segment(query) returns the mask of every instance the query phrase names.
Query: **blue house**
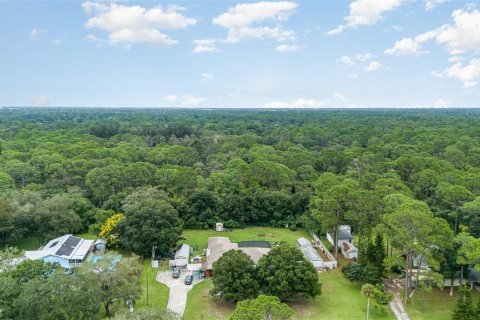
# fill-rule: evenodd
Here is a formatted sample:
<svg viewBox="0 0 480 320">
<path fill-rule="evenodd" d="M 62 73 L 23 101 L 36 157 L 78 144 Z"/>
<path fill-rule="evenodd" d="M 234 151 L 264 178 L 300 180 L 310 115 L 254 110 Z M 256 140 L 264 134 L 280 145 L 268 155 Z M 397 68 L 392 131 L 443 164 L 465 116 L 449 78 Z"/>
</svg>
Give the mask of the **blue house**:
<svg viewBox="0 0 480 320">
<path fill-rule="evenodd" d="M 33 260 L 42 260 L 45 262 L 58 263 L 65 268 L 70 268 L 76 265 L 83 263 L 90 252 L 92 251 L 94 240 L 87 240 L 71 235 L 64 235 L 64 236 L 54 239 L 48 242 L 47 245 L 37 250 L 25 252 L 25 258 Z"/>
</svg>

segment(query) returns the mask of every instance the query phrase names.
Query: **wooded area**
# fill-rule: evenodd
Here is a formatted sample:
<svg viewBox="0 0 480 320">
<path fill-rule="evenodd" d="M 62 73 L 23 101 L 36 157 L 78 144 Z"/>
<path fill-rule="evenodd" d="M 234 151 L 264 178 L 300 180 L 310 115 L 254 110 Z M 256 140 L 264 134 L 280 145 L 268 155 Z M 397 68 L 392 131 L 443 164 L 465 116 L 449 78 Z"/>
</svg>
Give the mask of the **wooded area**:
<svg viewBox="0 0 480 320">
<path fill-rule="evenodd" d="M 414 257 L 420 256 L 437 272 L 450 279 L 460 271 L 462 283 L 469 268 L 480 262 L 480 110 L 297 110 L 293 111 L 231 110 L 25 109 L 0 110 L 0 243 L 13 244 L 31 235 L 46 240 L 65 234 L 89 232 L 115 236 L 116 245 L 147 257 L 155 245 L 166 255 L 171 252 L 184 228 L 197 229 L 212 228 L 216 222 L 223 222 L 226 228 L 240 228 L 246 226 L 279 226 L 293 229 L 303 227 L 320 235 L 348 223 L 359 240 L 359 266 L 371 269 L 369 282 L 380 281 L 387 267 L 412 274 Z M 387 246 L 387 255 L 377 249 Z"/>
</svg>

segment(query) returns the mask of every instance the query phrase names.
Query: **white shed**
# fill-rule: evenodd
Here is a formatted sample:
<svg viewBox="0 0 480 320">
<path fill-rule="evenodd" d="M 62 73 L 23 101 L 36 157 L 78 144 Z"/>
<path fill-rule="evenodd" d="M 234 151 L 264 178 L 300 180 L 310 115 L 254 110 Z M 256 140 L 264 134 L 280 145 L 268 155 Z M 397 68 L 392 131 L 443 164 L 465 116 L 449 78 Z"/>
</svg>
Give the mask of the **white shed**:
<svg viewBox="0 0 480 320">
<path fill-rule="evenodd" d="M 324 262 L 321 256 L 308 240 L 304 238 L 299 238 L 297 241 L 297 245 L 298 247 L 302 252 L 305 258 L 313 264 L 316 269 L 320 269 L 324 267 Z"/>
<path fill-rule="evenodd" d="M 348 259 L 358 259 L 358 250 L 352 243 L 344 242 L 339 246 L 341 252 L 347 260 Z"/>
<path fill-rule="evenodd" d="M 223 223 L 218 222 L 217 224 L 216 222 L 215 229 L 218 233 L 219 232 L 223 232 Z"/>
<path fill-rule="evenodd" d="M 188 265 L 189 258 L 190 254 L 190 246 L 187 244 L 183 244 L 178 247 L 177 248 L 174 259 L 174 262 L 177 267 L 184 267 Z"/>
</svg>

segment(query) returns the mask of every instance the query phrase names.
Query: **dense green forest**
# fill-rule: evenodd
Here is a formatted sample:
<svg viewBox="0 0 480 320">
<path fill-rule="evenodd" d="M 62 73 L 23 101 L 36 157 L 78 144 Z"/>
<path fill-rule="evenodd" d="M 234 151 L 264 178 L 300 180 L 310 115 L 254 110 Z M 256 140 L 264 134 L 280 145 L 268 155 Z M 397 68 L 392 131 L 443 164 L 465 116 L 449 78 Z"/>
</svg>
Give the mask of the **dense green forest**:
<svg viewBox="0 0 480 320">
<path fill-rule="evenodd" d="M 379 293 L 383 279 L 395 272 L 407 275 L 406 297 L 412 286 L 426 293 L 434 286 L 443 286 L 443 279 L 453 279 L 460 275 L 460 284 L 480 260 L 480 110 L 229 110 L 89 109 L 7 108 L 0 111 L 0 245 L 15 245 L 28 237 L 35 237 L 43 242 L 66 233 L 92 233 L 108 239 L 111 247 L 121 247 L 145 257 L 149 256 L 153 246 L 157 246 L 159 255 L 170 256 L 184 229 L 206 229 L 221 221 L 228 228 L 263 226 L 302 228 L 322 236 L 344 223 L 352 227 L 360 251 L 357 263 L 344 266 L 343 271 L 349 280 L 376 285 Z M 2 282 L 16 289 L 24 278 L 23 269 L 30 276 L 40 275 L 46 291 L 65 285 L 75 287 L 99 281 L 89 271 L 71 279 L 62 273 L 55 277 L 48 277 L 57 266 L 28 261 L 12 269 L 4 258 Z M 32 287 L 11 290 L 5 285 L 3 309 L 7 318 L 36 318 L 34 290 L 40 285 L 29 280 Z M 132 285 L 117 287 L 118 294 L 139 295 L 139 263 L 118 270 L 132 276 Z M 85 318 L 99 317 L 98 300 L 93 299 Z M 423 262 L 430 264 L 431 270 L 420 277 L 412 271 Z M 116 298 L 106 294 L 102 301 L 108 316 L 110 306 Z M 312 283 L 311 297 L 319 294 L 318 279 Z M 242 292 L 233 292 L 230 299 L 243 300 Z M 281 299 L 296 296 L 299 292 L 287 292 Z M 290 250 L 301 257 L 300 251 L 287 246 L 285 252 Z M 289 253 L 279 260 L 285 262 L 295 254 Z M 255 268 L 252 262 L 240 266 Z M 102 296 L 101 290 L 92 294 Z M 22 307 L 31 303 L 32 308 Z"/>
<path fill-rule="evenodd" d="M 271 111 L 265 110 L 51 109 L 2 109 L 0 111 L 0 240 L 9 244 L 33 234 L 45 240 L 65 233 L 98 232 L 107 219 L 116 213 L 123 213 L 126 217 L 117 225 L 120 244 L 146 256 L 150 251 L 148 245 L 158 240 L 147 238 L 163 225 L 173 228 L 161 236 L 168 239 L 162 250 L 169 251 L 183 228 L 210 228 L 216 221 L 223 221 L 229 229 L 252 225 L 303 227 L 321 233 L 343 223 L 351 224 L 357 235 L 368 237 L 393 206 L 408 199 L 421 201 L 435 216 L 446 220 L 454 234 L 467 230 L 474 237 L 480 237 L 480 164 L 480 110 L 357 110 Z M 151 223 L 143 223 L 153 216 L 159 216 Z"/>
</svg>

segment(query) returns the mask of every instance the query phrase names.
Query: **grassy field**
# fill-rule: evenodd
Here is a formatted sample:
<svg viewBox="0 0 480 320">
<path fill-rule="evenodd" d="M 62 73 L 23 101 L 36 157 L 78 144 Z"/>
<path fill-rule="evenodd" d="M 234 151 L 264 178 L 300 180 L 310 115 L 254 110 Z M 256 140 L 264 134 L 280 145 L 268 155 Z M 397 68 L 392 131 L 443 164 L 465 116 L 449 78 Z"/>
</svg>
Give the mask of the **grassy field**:
<svg viewBox="0 0 480 320">
<path fill-rule="evenodd" d="M 320 273 L 319 277 L 322 284 L 322 295 L 312 300 L 305 300 L 293 301 L 288 304 L 294 309 L 296 319 L 314 320 L 321 319 L 337 320 L 352 319 L 364 319 L 366 312 L 366 300 L 360 293 L 360 285 L 351 282 L 346 279 L 338 268 L 327 272 Z M 209 320 L 226 319 L 233 311 L 234 305 L 226 303 L 220 303 L 208 296 L 213 284 L 210 280 L 206 280 L 194 287 L 189 293 L 184 319 L 195 319 Z M 302 236 L 309 237 L 307 233 L 303 231 L 294 232 L 286 229 L 264 228 L 248 228 L 236 230 L 231 233 L 223 233 L 233 241 L 253 240 L 284 241 L 294 244 L 297 238 Z M 201 248 L 206 247 L 207 237 L 220 235 L 212 230 L 185 230 L 186 243 L 197 245 Z M 389 308 L 384 306 L 377 306 L 372 300 L 370 319 L 375 320 L 391 320 L 395 319 Z M 258 234 L 265 234 L 265 236 L 258 236 Z"/>
<path fill-rule="evenodd" d="M 449 295 L 450 291 L 448 287 L 442 290 L 435 290 L 425 296 L 425 303 L 422 311 L 423 298 L 422 294 L 414 295 L 414 299 L 407 304 L 407 312 L 412 320 L 428 320 L 432 319 L 439 320 L 450 320 L 452 311 L 457 301 L 457 290 L 455 289 L 453 297 Z M 474 295 L 474 302 L 475 306 L 480 297 L 480 294 L 476 293 Z"/>
<path fill-rule="evenodd" d="M 231 232 L 217 232 L 213 230 L 184 230 L 183 234 L 187 238 L 178 243 L 186 243 L 194 247 L 196 253 L 201 253 L 203 249 L 207 247 L 209 237 L 213 237 L 220 236 L 229 237 L 232 242 L 235 242 L 251 240 L 263 240 L 271 242 L 271 243 L 283 241 L 294 245 L 299 237 L 304 237 L 311 239 L 310 235 L 306 231 L 302 230 L 292 231 L 288 229 L 284 228 L 258 227 L 248 227 L 250 228 L 235 229 Z"/>
<path fill-rule="evenodd" d="M 158 308 L 164 310 L 167 305 L 169 297 L 169 290 L 167 286 L 156 281 L 156 276 L 158 269 L 150 269 L 150 260 L 146 258 L 143 264 L 143 269 L 141 277 L 141 284 L 143 292 L 141 298 L 137 301 L 136 306 L 139 308 L 143 308 L 147 307 L 147 278 L 148 280 L 148 297 L 149 295 L 148 303 L 148 307 Z"/>
<path fill-rule="evenodd" d="M 319 278 L 322 285 L 322 294 L 313 300 L 297 301 L 289 304 L 295 311 L 297 319 L 307 320 L 326 319 L 333 320 L 356 319 L 364 319 L 366 316 L 366 310 L 367 300 L 360 293 L 361 286 L 346 279 L 339 269 L 334 269 L 327 272 L 323 272 L 319 274 Z M 375 302 L 371 301 L 370 316 L 371 320 L 395 319 L 389 308 L 384 306 L 377 306 Z"/>
<path fill-rule="evenodd" d="M 8 244 L 8 246 L 16 247 L 21 250 L 35 250 L 42 246 L 42 244 L 39 237 L 34 236 L 30 236 L 17 242 L 11 243 Z"/>
<path fill-rule="evenodd" d="M 357 319 L 363 319 L 366 314 L 366 300 L 360 293 L 360 285 L 352 283 L 345 278 L 340 270 L 336 269 L 320 274 L 320 282 L 322 282 L 322 295 L 312 300 L 293 301 L 288 304 L 295 310 L 295 319 L 302 320 L 314 320 L 323 319 L 334 320 Z M 206 280 L 194 287 L 189 293 L 187 307 L 184 315 L 184 319 L 201 320 L 213 320 L 226 319 L 233 311 L 234 307 L 232 304 L 218 303 L 209 296 L 209 292 L 212 288 L 212 284 L 211 280 Z M 371 305 L 370 320 L 393 320 L 395 319 L 388 307 L 380 306 L 376 306 L 375 302 L 371 301 Z"/>
<path fill-rule="evenodd" d="M 205 280 L 194 286 L 188 294 L 188 300 L 183 319 L 188 320 L 214 320 L 227 319 L 233 311 L 235 305 L 228 303 L 223 303 L 217 302 L 210 297 L 209 292 L 212 289 L 213 285 L 211 280 Z"/>
</svg>

